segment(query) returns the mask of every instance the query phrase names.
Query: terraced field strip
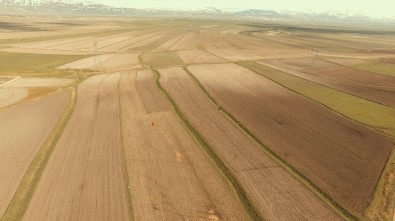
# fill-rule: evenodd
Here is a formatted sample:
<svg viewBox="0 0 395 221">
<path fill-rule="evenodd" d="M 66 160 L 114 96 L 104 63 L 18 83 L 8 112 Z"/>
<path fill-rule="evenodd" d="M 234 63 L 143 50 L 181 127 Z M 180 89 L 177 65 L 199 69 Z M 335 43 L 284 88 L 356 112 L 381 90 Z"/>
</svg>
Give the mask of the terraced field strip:
<svg viewBox="0 0 395 221">
<path fill-rule="evenodd" d="M 80 42 L 94 39 L 94 37 L 77 37 L 79 38 L 63 39 L 59 39 L 48 41 L 43 41 L 31 43 L 19 44 L 14 46 L 14 47 L 23 48 L 27 48 L 32 49 L 30 48 L 39 49 L 55 49 L 58 47 L 62 46 L 66 46 L 70 44 L 74 44 Z"/>
<path fill-rule="evenodd" d="M 240 62 L 241 65 L 265 77 L 266 77 L 283 86 L 322 104 L 331 109 L 349 118 L 357 121 L 361 123 L 395 137 L 395 108 L 382 105 L 336 90 L 330 88 L 299 77 L 264 66 L 262 62 L 258 64 L 254 62 Z"/>
<path fill-rule="evenodd" d="M 152 37 L 141 41 L 134 44 L 129 47 L 128 46 L 128 51 L 145 51 L 145 46 L 149 46 L 149 45 L 154 43 L 158 41 L 165 36 L 163 35 L 165 34 L 157 34 Z"/>
<path fill-rule="evenodd" d="M 183 38 L 178 41 L 173 45 L 168 49 L 170 50 L 186 50 L 197 49 L 201 34 L 200 32 L 188 32 Z"/>
<path fill-rule="evenodd" d="M 109 29 L 99 31 L 91 32 L 80 33 L 64 34 L 58 34 L 33 37 L 16 38 L 0 39 L 0 45 L 8 44 L 19 45 L 23 43 L 41 42 L 46 41 L 56 40 L 57 41 L 63 39 L 70 39 L 87 36 L 99 36 L 106 35 L 114 33 L 126 32 L 132 30 L 130 29 L 125 29 L 121 28 L 123 29 L 113 29 L 109 30 Z"/>
<path fill-rule="evenodd" d="M 228 170 L 228 175 L 236 186 L 243 187 L 239 190 L 240 197 L 244 196 L 243 201 L 253 209 L 249 212 L 257 211 L 261 219 L 270 220 L 343 220 L 340 216 L 312 192 L 307 188 L 280 165 L 265 153 L 262 148 L 243 132 L 236 123 L 231 121 L 224 113 L 220 111 L 221 107 L 215 106 L 183 68 L 168 68 L 159 70 L 161 75 L 160 83 L 172 98 L 186 120 L 195 130 L 195 135 L 206 142 L 211 153 L 218 158 Z"/>
<path fill-rule="evenodd" d="M 61 69 L 91 69 L 95 68 L 95 65 L 97 65 L 97 61 L 103 62 L 108 59 L 114 56 L 116 54 L 103 54 L 105 55 L 94 56 L 71 62 L 72 63 L 65 64 L 56 68 Z"/>
<path fill-rule="evenodd" d="M 69 93 L 65 91 L 52 94 L 40 99 L 5 109 L 0 110 L 0 160 L 1 164 L 0 171 L 0 216 L 2 221 L 13 220 L 11 221 L 20 220 L 23 215 L 24 210 L 29 202 L 29 195 L 33 193 L 38 178 L 36 172 L 44 165 L 36 153 L 46 153 L 41 149 L 66 107 Z"/>
<path fill-rule="evenodd" d="M 183 62 L 187 64 L 204 63 L 216 63 L 225 62 L 225 60 L 221 58 L 202 50 L 186 50 L 184 51 L 179 51 L 177 52 L 179 56 L 183 61 Z"/>
<path fill-rule="evenodd" d="M 238 47 L 224 40 L 220 37 L 219 32 L 218 30 L 210 30 L 208 31 L 203 31 L 201 36 L 202 36 L 200 41 L 199 42 L 199 48 L 207 49 L 210 48 L 238 48 Z"/>
<path fill-rule="evenodd" d="M 39 77 L 22 77 L 24 78 L 19 77 L 18 78 L 3 87 L 6 88 L 29 88 L 50 87 L 66 87 L 72 85 L 75 81 L 74 79 L 70 78 L 53 78 L 47 77 L 49 78 Z"/>
<path fill-rule="evenodd" d="M 154 68 L 168 67 L 173 66 L 179 66 L 183 65 L 183 63 L 176 51 L 165 51 L 161 52 L 157 52 L 143 53 L 141 57 L 141 60 L 144 65 L 147 65 Z"/>
<path fill-rule="evenodd" d="M 232 35 L 228 34 L 225 34 L 221 33 L 220 36 L 223 39 L 236 47 L 246 49 L 252 49 L 263 50 L 267 49 L 259 44 L 253 43 L 250 41 L 248 41 L 241 38 L 243 37 L 236 37 Z"/>
<path fill-rule="evenodd" d="M 347 93 L 385 105 L 395 107 L 395 78 L 391 76 L 377 74 L 350 68 L 326 61 L 322 60 L 316 60 L 314 67 L 311 67 L 311 59 L 287 59 L 283 60 L 268 60 L 264 62 L 266 66 L 273 65 L 269 67 L 304 78 Z"/>
<path fill-rule="evenodd" d="M 181 33 L 165 42 L 153 50 L 152 51 L 152 52 L 156 52 L 169 50 L 170 46 L 171 47 L 184 37 L 187 34 L 185 33 Z"/>
<path fill-rule="evenodd" d="M 188 68 L 204 86 L 210 95 L 245 127 L 254 136 L 261 142 L 266 145 L 278 156 L 298 171 L 321 190 L 325 194 L 329 194 L 329 199 L 354 213 L 362 214 L 372 198 L 376 186 L 393 147 L 392 141 L 386 137 L 337 114 L 328 109 L 265 78 L 247 69 L 235 64 L 217 64 L 215 65 L 195 65 Z"/>
<path fill-rule="evenodd" d="M 155 85 L 154 76 L 150 70 L 143 71 L 132 71 L 123 73 L 119 87 L 120 102 L 122 109 L 122 127 L 126 161 L 135 219 L 141 220 L 249 220 L 248 216 L 228 182 L 204 151 L 182 125 L 175 115 L 165 98 Z"/>
<path fill-rule="evenodd" d="M 121 153 L 122 149 L 121 132 L 119 117 L 120 113 L 117 92 L 117 86 L 121 74 L 113 74 L 109 75 L 97 75 L 89 78 L 78 86 L 77 101 L 74 111 L 51 156 L 44 171 L 25 214 L 22 220 L 93 220 L 97 221 L 104 220 L 130 220 L 131 216 L 126 185 L 123 177 Z"/>
<path fill-rule="evenodd" d="M 140 53 L 118 53 L 113 56 L 103 61 L 100 61 L 100 63 L 93 67 L 94 70 L 111 72 L 109 71 L 118 71 L 134 69 L 140 68 L 143 66 L 140 64 L 139 57 Z"/>
</svg>

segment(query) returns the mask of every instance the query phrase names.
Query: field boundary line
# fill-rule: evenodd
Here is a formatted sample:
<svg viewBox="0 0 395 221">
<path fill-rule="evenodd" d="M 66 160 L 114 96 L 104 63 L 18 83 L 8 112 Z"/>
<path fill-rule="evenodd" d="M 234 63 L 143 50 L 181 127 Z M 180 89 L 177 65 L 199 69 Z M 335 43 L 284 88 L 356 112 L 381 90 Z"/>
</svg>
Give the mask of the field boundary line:
<svg viewBox="0 0 395 221">
<path fill-rule="evenodd" d="M 257 59 L 253 60 L 249 60 L 261 65 L 262 65 L 268 68 L 285 73 L 307 81 L 312 82 L 321 86 L 331 89 L 356 97 L 372 102 L 377 104 L 392 108 L 395 108 L 395 107 L 385 104 L 381 103 L 377 101 L 371 100 L 360 96 L 343 91 L 339 89 L 333 88 L 323 84 L 316 82 L 313 81 L 287 72 L 285 70 L 289 71 L 293 71 L 286 68 L 282 68 L 275 65 L 273 65 L 269 64 L 264 61 L 261 61 L 262 63 L 258 63 L 255 61 L 260 60 L 265 60 L 263 59 Z M 237 61 L 234 63 L 241 64 L 239 63 L 244 61 Z M 303 73 L 305 73 L 306 72 L 300 71 Z M 322 59 L 320 60 L 325 60 L 323 59 Z M 263 62 L 265 64 L 262 64 Z"/>
<path fill-rule="evenodd" d="M 285 85 L 274 80 L 259 73 L 258 73 L 243 63 L 245 63 L 250 62 L 248 61 L 239 61 L 235 63 L 253 72 L 258 75 L 267 79 L 293 92 L 314 102 L 319 104 L 328 109 L 343 117 L 356 123 L 372 131 L 380 133 L 380 134 L 392 139 L 395 139 L 395 135 L 390 134 L 384 131 L 379 130 L 380 127 L 373 126 L 362 122 L 347 116 L 338 111 L 333 108 L 330 107 L 299 92 L 295 90 L 290 88 Z M 381 105 L 385 107 L 391 108 L 395 110 L 395 107 L 388 106 L 357 96 L 338 90 L 318 83 L 290 74 L 287 73 L 280 70 L 275 69 L 259 63 L 252 61 L 253 62 L 258 65 L 260 65 L 270 69 L 284 73 L 284 74 L 293 76 L 299 79 L 308 81 L 309 83 L 313 84 L 330 89 L 331 89 L 340 93 L 347 94 L 345 95 L 351 96 L 374 103 L 374 104 Z"/>
<path fill-rule="evenodd" d="M 179 118 L 196 140 L 199 144 L 206 152 L 209 155 L 216 165 L 228 180 L 233 187 L 238 197 L 244 208 L 252 220 L 258 221 L 265 220 L 260 214 L 256 212 L 255 206 L 251 203 L 244 190 L 241 186 L 239 181 L 236 178 L 221 160 L 215 152 L 203 137 L 192 125 L 189 121 L 183 114 L 174 100 L 164 87 L 161 85 L 160 80 L 161 75 L 156 69 L 152 69 L 156 76 L 156 80 L 155 81 L 157 86 L 167 99 L 170 103 L 172 107 L 176 114 Z"/>
<path fill-rule="evenodd" d="M 395 141 L 395 136 L 379 130 L 375 127 L 352 118 L 347 116 L 336 110 L 324 104 L 319 101 L 313 99 L 295 90 L 288 87 L 287 86 L 261 74 L 250 68 L 243 63 L 248 63 L 245 61 L 237 62 L 237 64 L 253 72 L 258 75 L 271 81 L 299 95 L 320 105 L 347 119 L 363 127 L 378 133 Z M 395 153 L 395 146 L 394 146 L 390 155 L 383 169 L 382 170 L 381 175 L 376 184 L 375 190 L 371 197 L 371 202 L 373 202 L 380 193 L 381 189 L 378 189 L 379 186 L 384 185 L 383 183 L 385 178 L 384 174 L 391 170 L 391 160 Z M 331 89 L 331 88 L 325 86 L 296 76 L 294 76 L 300 79 L 305 80 L 313 84 Z M 260 65 L 273 70 L 281 72 L 287 75 L 291 75 L 287 73 L 276 69 L 274 69 L 258 63 L 254 62 L 255 64 Z M 372 208 L 371 204 L 365 209 L 364 214 Z M 362 98 L 339 91 L 338 92 L 342 93 L 362 99 Z M 378 103 L 372 102 L 376 104 Z M 333 89 L 336 91 L 338 90 Z M 394 215 L 395 217 L 395 212 Z"/>
<path fill-rule="evenodd" d="M 68 104 L 65 108 L 63 112 L 60 116 L 57 122 L 44 142 L 42 146 L 30 164 L 17 189 L 0 221 L 18 221 L 22 219 L 27 209 L 32 198 L 36 188 L 53 151 L 63 132 L 66 127 L 68 122 L 74 111 L 77 98 L 77 82 L 75 85 L 68 87 L 69 92 L 70 91 Z"/>
<path fill-rule="evenodd" d="M 130 189 L 128 170 L 126 159 L 126 151 L 124 142 L 123 125 L 123 112 L 122 110 L 123 106 L 121 101 L 120 84 L 124 73 L 121 72 L 121 73 L 117 86 L 118 103 L 119 109 L 120 132 L 121 146 L 122 167 L 123 177 L 124 175 L 124 181 L 126 189 L 125 189 L 127 196 L 129 206 L 128 207 L 130 215 L 132 221 L 135 221 L 134 211 L 132 201 L 132 195 Z"/>
<path fill-rule="evenodd" d="M 248 129 L 236 118 L 226 110 L 210 95 L 206 89 L 201 83 L 189 70 L 185 69 L 187 72 L 199 87 L 214 104 L 229 118 L 243 131 L 253 140 L 258 144 L 264 152 L 283 167 L 287 171 L 307 187 L 311 191 L 329 206 L 335 210 L 340 215 L 347 220 L 358 220 L 357 216 L 347 210 L 317 186 L 311 181 L 302 173 L 297 170 L 290 164 L 278 155 L 270 148 L 261 141 Z"/>
</svg>

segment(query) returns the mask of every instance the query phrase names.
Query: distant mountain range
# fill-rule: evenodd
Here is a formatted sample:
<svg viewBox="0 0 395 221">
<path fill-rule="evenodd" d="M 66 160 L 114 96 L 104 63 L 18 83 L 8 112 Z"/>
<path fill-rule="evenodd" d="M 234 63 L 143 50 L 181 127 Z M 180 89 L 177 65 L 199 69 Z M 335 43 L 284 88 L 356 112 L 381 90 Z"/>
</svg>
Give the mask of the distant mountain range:
<svg viewBox="0 0 395 221">
<path fill-rule="evenodd" d="M 303 22 L 312 22 L 335 23 L 343 22 L 348 23 L 380 23 L 395 24 L 395 17 L 383 17 L 379 18 L 358 14 L 351 14 L 332 12 L 319 13 L 309 12 L 303 12 L 285 11 L 279 12 L 272 10 L 257 9 L 241 10 L 223 10 L 215 8 L 208 8 L 196 10 L 157 9 L 147 9 L 121 8 L 113 7 L 88 1 L 80 2 L 74 2 L 67 0 L 0 0 L 0 13 L 9 13 L 20 12 L 24 13 L 69 14 L 113 15 L 126 16 L 201 16 L 231 18 L 254 20 L 290 21 Z"/>
</svg>

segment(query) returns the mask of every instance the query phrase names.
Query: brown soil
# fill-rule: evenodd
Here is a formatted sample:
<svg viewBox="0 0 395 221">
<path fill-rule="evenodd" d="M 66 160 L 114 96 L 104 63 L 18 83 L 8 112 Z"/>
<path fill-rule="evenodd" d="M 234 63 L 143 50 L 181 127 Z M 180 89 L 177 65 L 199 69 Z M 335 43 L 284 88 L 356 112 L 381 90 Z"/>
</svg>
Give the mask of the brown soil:
<svg viewBox="0 0 395 221">
<path fill-rule="evenodd" d="M 183 38 L 178 41 L 172 46 L 171 46 L 169 50 L 186 50 L 197 49 L 201 34 L 200 32 L 188 32 Z"/>
<path fill-rule="evenodd" d="M 326 61 L 322 60 L 317 60 L 313 68 L 311 65 L 311 59 L 287 59 L 285 60 L 276 60 L 264 61 L 266 62 L 286 69 L 298 71 L 299 76 L 330 87 L 373 101 L 390 106 L 395 107 L 395 78 L 391 76 L 377 74 L 350 68 Z"/>
<path fill-rule="evenodd" d="M 201 50 L 187 50 L 185 51 L 179 51 L 177 52 L 180 57 L 183 61 L 183 62 L 187 64 L 204 63 L 217 63 L 224 62 L 225 60 L 221 58 L 211 54 L 205 51 Z"/>
<path fill-rule="evenodd" d="M 34 101 L 5 109 L 0 111 L 0 160 L 1 164 L 0 171 L 0 218 L 3 215 L 19 184 L 22 179 L 35 155 L 38 151 L 51 131 L 65 107 L 67 103 L 68 92 L 59 92 Z"/>
<path fill-rule="evenodd" d="M 220 64 L 218 65 L 200 65 L 192 66 L 188 69 L 201 81 L 211 95 L 264 143 L 276 153 L 292 165 L 333 198 L 340 204 L 354 212 L 362 213 L 369 203 L 375 190 L 376 184 L 387 161 L 393 146 L 392 142 L 383 136 L 336 114 L 314 102 L 290 91 L 244 68 L 234 64 Z"/>
<path fill-rule="evenodd" d="M 126 162 L 127 166 L 135 220 L 208 220 L 212 217 L 216 217 L 222 220 L 248 220 L 247 215 L 227 182 L 211 160 L 205 153 L 202 147 L 198 145 L 177 118 L 162 94 L 155 85 L 153 72 L 149 71 L 132 72 L 122 74 L 119 91 L 122 110 L 122 125 Z"/>
<path fill-rule="evenodd" d="M 267 220 L 341 220 L 341 218 L 329 207 L 301 183 L 274 161 L 251 139 L 243 132 L 220 111 L 214 106 L 182 68 L 169 68 L 159 70 L 162 76 L 160 81 L 173 98 L 185 116 L 204 138 L 222 161 L 229 169 L 240 183 L 248 197 L 256 208 L 259 214 Z"/>
</svg>

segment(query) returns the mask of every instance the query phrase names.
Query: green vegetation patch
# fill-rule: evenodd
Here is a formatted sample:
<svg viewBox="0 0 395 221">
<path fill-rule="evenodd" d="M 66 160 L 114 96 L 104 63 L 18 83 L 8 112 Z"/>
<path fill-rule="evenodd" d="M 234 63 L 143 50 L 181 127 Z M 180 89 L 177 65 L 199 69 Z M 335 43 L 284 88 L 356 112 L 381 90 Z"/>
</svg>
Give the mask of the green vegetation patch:
<svg viewBox="0 0 395 221">
<path fill-rule="evenodd" d="M 379 63 L 372 63 L 364 64 L 352 65 L 351 67 L 361 70 L 368 71 L 381 74 L 392 76 L 395 76 L 395 64 L 387 63 L 381 63 L 377 62 Z"/>
<path fill-rule="evenodd" d="M 144 65 L 146 65 L 150 66 L 154 68 L 160 68 L 183 65 L 183 63 L 176 52 L 174 51 L 167 51 L 165 52 L 160 52 L 144 53 L 141 58 Z"/>
<path fill-rule="evenodd" d="M 81 59 L 88 57 L 88 55 L 56 55 L 38 54 L 16 53 L 0 52 L 0 75 L 4 75 L 9 76 L 9 75 L 30 76 L 28 77 L 37 76 L 68 76 L 72 74 L 70 70 L 59 70 L 55 69 L 56 67 Z"/>
<path fill-rule="evenodd" d="M 115 29 L 99 31 L 95 32 L 81 33 L 74 34 L 54 35 L 49 36 L 33 37 L 21 38 L 1 39 L 0 41 L 0 45 L 13 44 L 15 44 L 28 43 L 41 41 L 56 40 L 71 38 L 89 36 L 101 36 L 120 33 L 130 31 L 135 29 L 128 28 L 130 29 Z"/>
<path fill-rule="evenodd" d="M 276 70 L 267 67 L 250 61 L 239 62 L 239 64 L 273 81 L 293 91 L 309 98 L 347 117 L 390 135 L 395 136 L 395 108 L 382 105 L 342 92 L 336 90 L 289 74 Z"/>
</svg>

